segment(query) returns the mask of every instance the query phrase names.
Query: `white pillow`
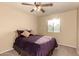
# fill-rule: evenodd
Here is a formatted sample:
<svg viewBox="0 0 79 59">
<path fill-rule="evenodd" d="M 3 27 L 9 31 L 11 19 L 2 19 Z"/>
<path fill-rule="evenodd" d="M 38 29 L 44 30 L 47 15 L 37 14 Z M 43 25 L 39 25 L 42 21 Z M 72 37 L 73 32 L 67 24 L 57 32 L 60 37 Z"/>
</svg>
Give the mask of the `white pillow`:
<svg viewBox="0 0 79 59">
<path fill-rule="evenodd" d="M 29 37 L 30 33 L 27 31 L 24 31 L 24 32 L 20 34 L 26 37 Z"/>
</svg>

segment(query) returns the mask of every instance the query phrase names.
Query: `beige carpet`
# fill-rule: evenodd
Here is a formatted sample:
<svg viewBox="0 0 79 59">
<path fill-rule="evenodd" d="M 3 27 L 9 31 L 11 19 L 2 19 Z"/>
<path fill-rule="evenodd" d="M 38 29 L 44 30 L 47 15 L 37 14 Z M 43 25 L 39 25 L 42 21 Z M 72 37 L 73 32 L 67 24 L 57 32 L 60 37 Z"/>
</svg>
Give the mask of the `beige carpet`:
<svg viewBox="0 0 79 59">
<path fill-rule="evenodd" d="M 65 46 L 59 46 L 58 48 L 54 50 L 54 54 L 52 55 L 57 56 L 78 56 L 78 55 L 75 48 L 73 48 Z"/>
<path fill-rule="evenodd" d="M 75 48 L 73 48 L 65 46 L 59 46 L 59 47 L 55 49 L 53 55 L 51 56 L 78 56 L 78 55 Z M 21 56 L 14 50 L 12 50 L 5 53 L 1 54 L 0 55 L 1 56 Z"/>
</svg>

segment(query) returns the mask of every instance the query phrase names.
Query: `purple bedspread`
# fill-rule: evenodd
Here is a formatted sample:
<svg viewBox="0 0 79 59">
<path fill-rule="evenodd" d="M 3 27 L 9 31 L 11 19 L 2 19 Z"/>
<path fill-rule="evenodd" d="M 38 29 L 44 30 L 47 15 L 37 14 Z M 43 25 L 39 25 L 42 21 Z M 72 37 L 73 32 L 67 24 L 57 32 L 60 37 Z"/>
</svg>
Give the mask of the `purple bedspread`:
<svg viewBox="0 0 79 59">
<path fill-rule="evenodd" d="M 26 38 L 22 36 L 18 37 L 15 41 L 15 44 L 19 46 L 20 48 L 24 49 L 24 50 L 34 54 L 34 55 L 39 56 L 46 56 L 49 52 L 50 50 L 56 48 L 58 45 L 55 38 L 52 38 L 48 36 L 36 35 L 32 35 L 34 36 L 31 36 L 27 38 Z"/>
</svg>

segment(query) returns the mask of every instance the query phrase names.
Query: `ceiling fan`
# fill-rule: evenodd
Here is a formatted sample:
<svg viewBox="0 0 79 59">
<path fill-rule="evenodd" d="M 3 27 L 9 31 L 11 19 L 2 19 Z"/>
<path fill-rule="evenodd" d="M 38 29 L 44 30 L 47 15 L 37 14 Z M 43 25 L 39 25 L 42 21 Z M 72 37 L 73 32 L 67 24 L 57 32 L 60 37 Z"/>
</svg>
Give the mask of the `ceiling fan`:
<svg viewBox="0 0 79 59">
<path fill-rule="evenodd" d="M 44 13 L 45 13 L 45 10 L 42 8 L 45 7 L 53 6 L 53 4 L 51 3 L 47 4 L 43 4 L 40 2 L 34 2 L 34 4 L 24 3 L 21 4 L 24 5 L 33 6 L 35 7 L 31 10 L 29 11 L 32 12 L 36 11 L 40 11 Z"/>
</svg>

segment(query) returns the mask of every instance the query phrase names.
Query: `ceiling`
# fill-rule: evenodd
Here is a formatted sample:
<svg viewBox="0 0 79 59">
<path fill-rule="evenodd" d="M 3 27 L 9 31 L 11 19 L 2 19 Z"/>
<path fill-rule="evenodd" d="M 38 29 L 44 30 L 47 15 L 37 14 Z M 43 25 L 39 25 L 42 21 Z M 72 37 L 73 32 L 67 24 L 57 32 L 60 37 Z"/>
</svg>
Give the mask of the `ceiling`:
<svg viewBox="0 0 79 59">
<path fill-rule="evenodd" d="M 31 9 L 34 8 L 33 6 L 21 5 L 21 3 L 17 2 L 19 3 L 10 3 L 8 4 L 13 4 L 14 5 L 19 9 L 26 13 L 38 16 L 43 16 L 52 14 L 57 13 L 58 13 L 70 10 L 74 9 L 79 7 L 79 2 L 50 2 L 54 4 L 53 5 L 52 7 L 43 7 L 43 9 L 47 12 L 43 13 L 40 11 L 38 11 L 30 12 Z M 33 2 L 25 2 L 28 3 L 33 4 Z M 43 2 L 44 4 L 47 3 L 51 3 L 49 2 Z"/>
</svg>

